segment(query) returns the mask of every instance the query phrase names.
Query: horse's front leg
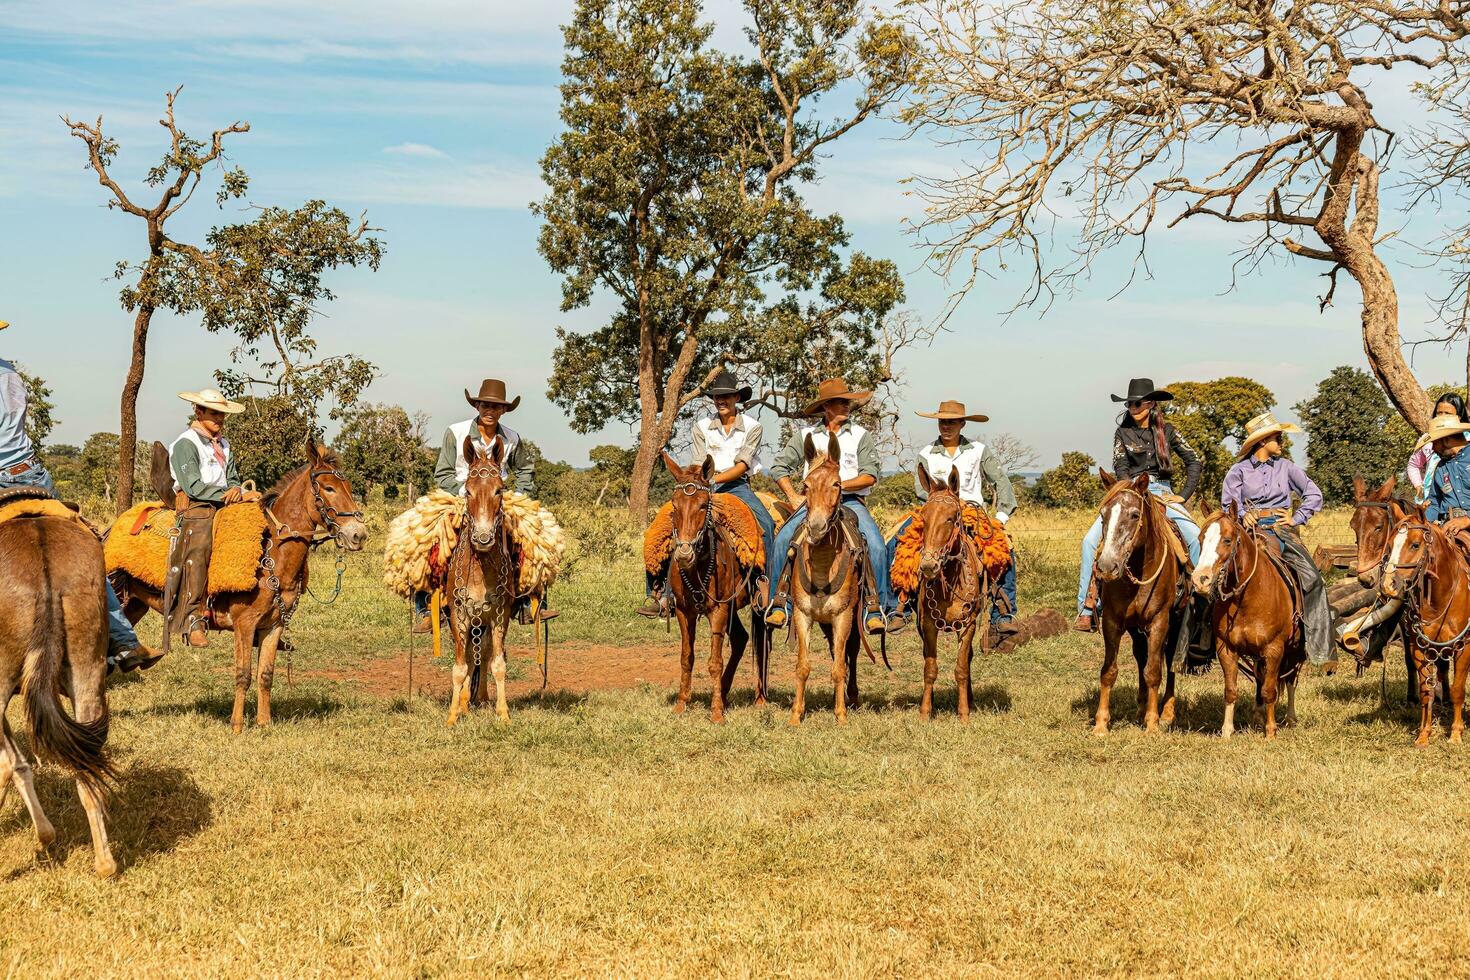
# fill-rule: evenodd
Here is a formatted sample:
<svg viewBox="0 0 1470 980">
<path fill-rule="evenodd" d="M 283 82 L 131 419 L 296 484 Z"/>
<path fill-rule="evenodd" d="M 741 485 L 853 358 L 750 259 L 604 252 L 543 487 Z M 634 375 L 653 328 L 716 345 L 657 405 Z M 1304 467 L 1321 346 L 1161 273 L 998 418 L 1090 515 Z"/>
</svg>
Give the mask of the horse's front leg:
<svg viewBox="0 0 1470 980">
<path fill-rule="evenodd" d="M 1160 730 L 1160 689 L 1163 683 L 1164 667 L 1164 648 L 1168 635 L 1167 625 L 1161 627 L 1156 623 L 1146 632 L 1146 654 L 1141 673 L 1146 694 L 1143 700 L 1143 721 L 1146 732 L 1155 733 Z"/>
<path fill-rule="evenodd" d="M 1434 665 L 1425 660 L 1421 651 L 1415 649 L 1415 662 L 1420 694 L 1420 724 L 1415 743 L 1416 748 L 1426 746 L 1430 740 L 1437 670 Z"/>
<path fill-rule="evenodd" d="M 1458 743 L 1462 741 L 1464 727 L 1463 712 L 1467 679 L 1467 673 L 1470 673 L 1470 653 L 1462 649 L 1455 659 L 1454 674 L 1449 695 L 1452 703 L 1452 719 L 1449 736 L 1451 742 Z"/>
<path fill-rule="evenodd" d="M 834 690 L 834 714 L 838 725 L 845 725 L 847 721 L 848 673 L 849 669 L 847 646 L 850 633 L 855 628 L 854 621 L 857 615 L 854 607 L 837 616 L 833 623 L 832 636 L 832 674 Z"/>
<path fill-rule="evenodd" d="M 1111 692 L 1118 676 L 1118 665 L 1117 660 L 1123 629 L 1110 617 L 1104 616 L 1101 621 L 1104 644 L 1104 656 L 1099 677 L 1099 698 L 1093 733 L 1099 736 L 1106 734 L 1111 720 L 1110 707 Z"/>
<path fill-rule="evenodd" d="M 1234 718 L 1238 692 L 1238 655 L 1223 630 L 1216 633 L 1217 655 L 1220 663 L 1224 688 L 1224 709 L 1221 733 L 1222 738 L 1230 738 L 1235 730 Z"/>
<path fill-rule="evenodd" d="M 256 628 L 258 624 L 258 616 L 252 613 L 243 612 L 233 620 L 235 656 L 235 692 L 231 723 L 234 733 L 243 732 L 246 696 L 252 680 L 252 658 Z"/>
<path fill-rule="evenodd" d="M 490 667 L 496 687 L 496 717 L 503 723 L 509 723 L 510 719 L 505 690 L 507 660 L 505 639 L 509 623 L 510 612 L 507 607 L 495 610 L 490 632 L 492 655 Z"/>
<path fill-rule="evenodd" d="M 257 710 L 257 725 L 268 726 L 272 724 L 272 707 L 271 702 L 274 670 L 280 642 L 285 628 L 278 622 L 261 640 L 259 648 Z"/>
<path fill-rule="evenodd" d="M 708 669 L 711 679 L 711 722 L 723 724 L 725 703 L 723 679 L 724 671 L 723 646 L 730 614 L 728 604 L 722 603 L 709 612 L 711 630 L 711 643 Z"/>
<path fill-rule="evenodd" d="M 920 708 L 922 718 L 928 720 L 932 718 L 933 706 L 933 690 L 937 675 L 937 653 L 938 631 L 931 618 L 924 616 L 921 622 L 923 649 L 923 689 Z"/>
<path fill-rule="evenodd" d="M 680 602 L 675 608 L 681 635 L 680 668 L 680 687 L 673 709 L 675 713 L 682 713 L 686 710 L 692 694 L 692 673 L 698 616 L 685 608 Z"/>
<path fill-rule="evenodd" d="M 973 704 L 972 673 L 973 650 L 974 638 L 978 625 L 978 619 L 969 624 L 961 634 L 957 648 L 956 683 L 959 715 L 962 723 L 968 724 Z"/>
<path fill-rule="evenodd" d="M 1262 674 L 1261 688 L 1262 700 L 1266 710 L 1265 735 L 1267 740 L 1275 740 L 1277 732 L 1276 709 L 1278 698 L 1279 667 L 1284 651 L 1284 641 L 1279 639 L 1266 646 L 1259 670 Z"/>
<path fill-rule="evenodd" d="M 800 725 L 805 711 L 805 701 L 807 681 L 810 673 L 809 652 L 809 643 L 810 613 L 798 603 L 794 605 L 791 621 L 797 642 L 797 656 L 795 670 L 795 689 L 790 724 L 794 726 Z"/>
<path fill-rule="evenodd" d="M 453 727 L 457 722 L 460 716 L 468 711 L 470 667 L 467 662 L 466 647 L 466 636 L 471 624 L 464 623 L 459 615 L 452 611 L 450 624 L 455 650 L 455 664 L 452 671 L 452 687 L 447 725 Z"/>
</svg>

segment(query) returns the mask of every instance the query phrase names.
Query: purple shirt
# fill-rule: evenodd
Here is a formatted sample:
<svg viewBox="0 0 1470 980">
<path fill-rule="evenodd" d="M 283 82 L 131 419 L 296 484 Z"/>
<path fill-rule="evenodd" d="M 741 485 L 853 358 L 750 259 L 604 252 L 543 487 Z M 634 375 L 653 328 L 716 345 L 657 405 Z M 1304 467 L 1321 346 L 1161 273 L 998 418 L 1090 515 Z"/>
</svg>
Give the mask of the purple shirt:
<svg viewBox="0 0 1470 980">
<path fill-rule="evenodd" d="M 1290 493 L 1294 490 L 1302 499 L 1296 514 L 1295 523 L 1304 524 L 1322 508 L 1323 500 L 1320 490 L 1301 467 L 1284 457 L 1278 457 L 1261 463 L 1250 457 L 1231 466 L 1224 479 L 1221 500 L 1222 508 L 1228 510 L 1231 503 L 1235 503 L 1242 514 L 1250 510 L 1275 509 L 1289 509 L 1291 505 Z"/>
</svg>

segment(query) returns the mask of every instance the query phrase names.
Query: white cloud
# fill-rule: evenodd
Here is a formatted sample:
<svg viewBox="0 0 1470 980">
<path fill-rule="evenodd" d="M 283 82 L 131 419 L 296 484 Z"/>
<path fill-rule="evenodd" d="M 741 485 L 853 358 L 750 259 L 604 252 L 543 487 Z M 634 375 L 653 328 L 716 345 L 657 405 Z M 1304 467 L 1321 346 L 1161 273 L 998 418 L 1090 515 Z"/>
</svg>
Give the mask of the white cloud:
<svg viewBox="0 0 1470 980">
<path fill-rule="evenodd" d="M 396 145 L 385 147 L 382 152 L 386 154 L 432 159 L 445 159 L 449 156 L 443 151 L 431 145 L 413 142 L 404 142 Z"/>
<path fill-rule="evenodd" d="M 348 179 L 339 186 L 344 197 L 370 204 L 436 206 L 519 210 L 544 194 L 544 186 L 535 172 L 493 163 L 460 164 L 422 158 L 395 164 L 366 168 L 358 177 Z"/>
</svg>

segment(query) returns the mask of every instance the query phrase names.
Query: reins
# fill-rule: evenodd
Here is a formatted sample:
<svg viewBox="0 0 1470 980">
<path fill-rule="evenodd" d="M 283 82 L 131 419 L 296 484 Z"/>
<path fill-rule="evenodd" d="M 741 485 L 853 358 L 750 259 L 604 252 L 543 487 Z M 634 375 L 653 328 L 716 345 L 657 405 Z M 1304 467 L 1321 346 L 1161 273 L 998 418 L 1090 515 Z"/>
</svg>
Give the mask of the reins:
<svg viewBox="0 0 1470 980">
<path fill-rule="evenodd" d="M 1139 498 L 1141 517 L 1129 540 L 1127 552 L 1130 557 L 1140 544 L 1139 539 L 1147 522 L 1152 527 L 1152 518 L 1150 501 L 1140 492 L 1131 488 L 1125 488 L 1118 491 L 1118 495 L 1129 494 Z M 1135 586 L 1142 587 L 1152 584 L 1160 575 L 1170 559 L 1170 544 L 1166 539 L 1162 543 L 1162 550 L 1158 566 L 1152 574 L 1143 579 L 1135 577 L 1128 563 L 1123 563 L 1125 575 Z M 1146 556 L 1147 541 L 1144 541 L 1144 553 Z"/>
<path fill-rule="evenodd" d="M 1439 543 L 1440 530 L 1424 522 L 1414 521 L 1401 524 L 1401 530 L 1417 530 L 1424 536 L 1425 554 L 1420 561 L 1406 565 L 1394 564 L 1393 569 L 1410 568 L 1414 571 L 1403 591 L 1405 610 L 1404 622 L 1414 633 L 1414 639 L 1430 663 L 1456 658 L 1470 633 L 1470 617 L 1467 617 L 1466 624 L 1454 637 L 1442 641 L 1429 639 L 1424 630 L 1425 622 L 1420 608 L 1427 599 L 1424 584 L 1426 580 L 1439 581 L 1430 564 L 1435 548 Z M 1429 625 L 1432 629 L 1440 628 L 1450 614 L 1453 602 L 1452 594 L 1447 600 L 1443 610 Z M 1383 574 L 1389 574 L 1387 555 Z M 1451 552 L 1450 561 L 1456 560 L 1456 556 Z"/>
</svg>

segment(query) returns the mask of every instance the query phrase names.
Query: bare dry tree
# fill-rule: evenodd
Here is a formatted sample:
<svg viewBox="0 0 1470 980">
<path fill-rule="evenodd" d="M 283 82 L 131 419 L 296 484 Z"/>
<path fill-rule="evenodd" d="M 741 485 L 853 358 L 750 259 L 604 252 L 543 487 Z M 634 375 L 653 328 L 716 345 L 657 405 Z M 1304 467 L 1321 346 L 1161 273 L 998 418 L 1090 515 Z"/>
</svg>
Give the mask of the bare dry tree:
<svg viewBox="0 0 1470 980">
<path fill-rule="evenodd" d="M 1365 89 L 1367 80 L 1399 65 L 1436 73 L 1464 66 L 1470 0 L 1426 0 L 1422 5 L 1382 0 L 942 0 L 909 0 L 901 16 L 926 43 L 908 122 L 964 149 L 974 169 L 951 177 L 920 177 L 915 184 L 928 209 L 922 226 L 936 266 L 962 282 L 951 299 L 960 299 L 990 261 L 1021 260 L 1031 271 L 1031 283 L 1017 306 L 1046 302 L 1087 274 L 1099 252 L 1124 242 L 1136 241 L 1135 271 L 1145 260 L 1146 241 L 1168 199 L 1179 196 L 1182 208 L 1167 225 L 1198 216 L 1257 227 L 1259 233 L 1240 259 L 1248 270 L 1276 249 L 1327 265 L 1323 309 L 1331 302 L 1339 271 L 1346 271 L 1362 289 L 1362 340 L 1372 371 L 1403 416 L 1422 432 L 1431 406 L 1403 357 L 1394 280 L 1380 255 L 1380 179 L 1396 136 L 1376 116 Z M 1061 220 L 1077 222 L 1077 241 L 1055 266 L 1048 238 Z"/>
<path fill-rule="evenodd" d="M 1469 65 L 1461 65 L 1462 71 L 1450 72 L 1437 86 L 1420 85 L 1420 92 L 1441 117 L 1411 136 L 1415 153 L 1423 164 L 1408 183 L 1414 193 L 1411 206 L 1424 202 L 1435 204 L 1440 214 L 1460 215 L 1460 223 L 1451 225 L 1437 245 L 1427 250 L 1431 258 L 1449 270 L 1449 282 L 1442 292 L 1429 297 L 1444 332 L 1425 341 L 1448 346 L 1470 338 L 1470 223 L 1462 220 L 1470 205 L 1470 80 Z M 1470 342 L 1466 346 L 1466 382 L 1470 386 Z"/>
<path fill-rule="evenodd" d="M 137 444 L 137 400 L 144 376 L 148 335 L 153 314 L 160 308 L 185 312 L 186 303 L 164 270 L 183 248 L 168 236 L 164 225 L 190 201 L 209 165 L 218 163 L 223 169 L 223 141 L 227 135 L 249 132 L 249 123 L 237 122 L 214 132 L 207 142 L 191 138 L 177 126 L 174 109 L 181 88 L 167 94 L 165 114 L 158 122 L 169 133 L 169 147 L 160 162 L 149 170 L 144 182 L 151 188 L 161 188 L 158 202 L 147 207 L 136 203 L 108 171 L 119 149 L 117 141 L 104 133 L 102 115 L 93 124 L 61 117 L 71 133 L 86 144 L 88 167 L 108 194 L 107 207 L 145 220 L 148 256 L 141 264 L 119 263 L 114 273 L 119 280 L 136 276 L 121 292 L 122 306 L 134 315 L 130 363 L 121 396 L 117 509 L 119 513 L 132 506 L 135 448 Z M 224 170 L 216 203 L 244 195 L 249 180 L 240 168 Z"/>
</svg>

